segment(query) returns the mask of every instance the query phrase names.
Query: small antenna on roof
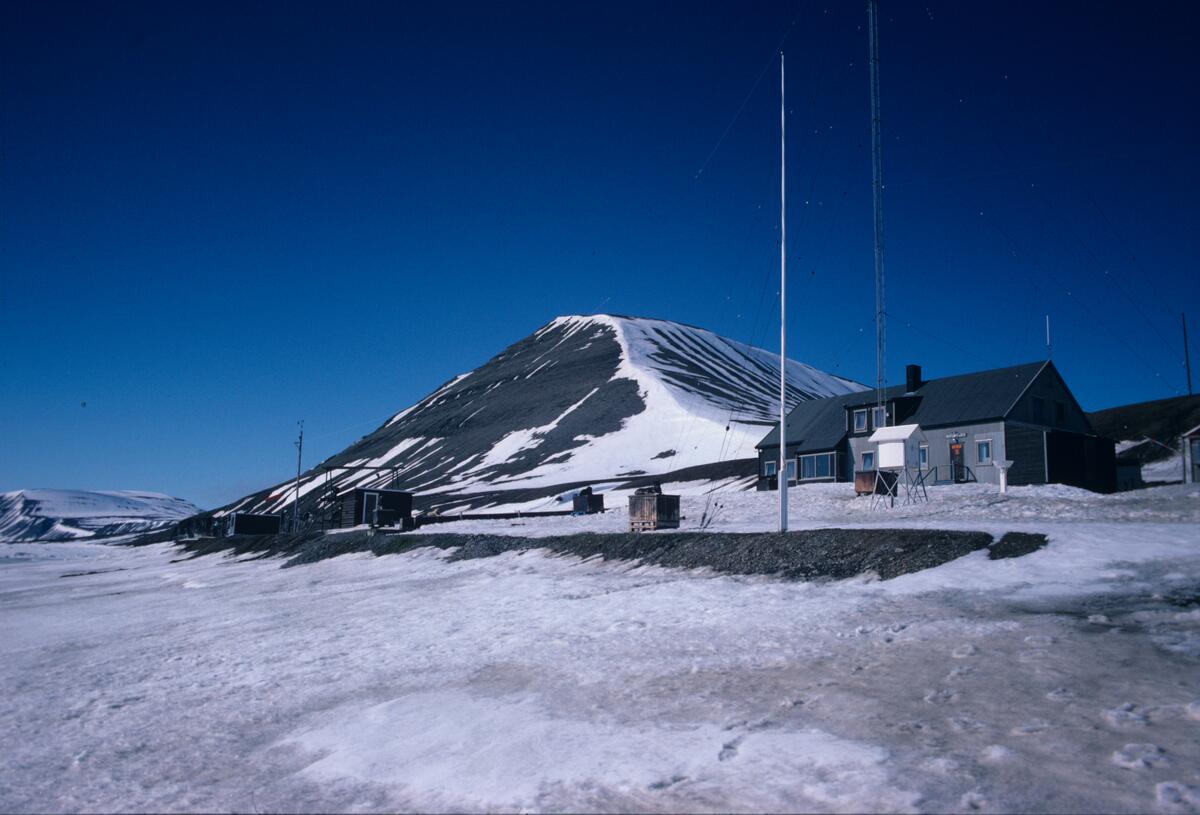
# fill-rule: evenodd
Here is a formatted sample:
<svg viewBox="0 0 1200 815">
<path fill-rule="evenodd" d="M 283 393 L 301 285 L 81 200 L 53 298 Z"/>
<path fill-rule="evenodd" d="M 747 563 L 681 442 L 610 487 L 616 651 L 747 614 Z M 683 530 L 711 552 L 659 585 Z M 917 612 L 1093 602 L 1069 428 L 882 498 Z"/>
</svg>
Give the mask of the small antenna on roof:
<svg viewBox="0 0 1200 815">
<path fill-rule="evenodd" d="M 1045 316 L 1045 338 L 1047 354 L 1047 358 L 1048 360 L 1052 359 L 1052 353 L 1051 330 L 1050 317 L 1047 313 Z"/>
</svg>

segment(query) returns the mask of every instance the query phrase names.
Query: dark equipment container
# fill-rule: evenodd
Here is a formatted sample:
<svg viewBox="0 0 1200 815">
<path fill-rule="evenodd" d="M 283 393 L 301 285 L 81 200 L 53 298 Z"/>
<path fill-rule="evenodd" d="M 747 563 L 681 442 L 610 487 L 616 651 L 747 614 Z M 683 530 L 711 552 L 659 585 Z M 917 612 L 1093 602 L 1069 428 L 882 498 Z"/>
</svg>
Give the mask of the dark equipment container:
<svg viewBox="0 0 1200 815">
<path fill-rule="evenodd" d="M 631 532 L 638 532 L 662 529 L 678 529 L 680 524 L 680 497 L 676 495 L 665 495 L 658 493 L 634 494 L 629 497 L 629 519 Z"/>
<path fill-rule="evenodd" d="M 605 512 L 604 494 L 593 494 L 590 488 L 587 488 L 573 497 L 573 514 L 580 515 L 587 515 Z"/>
<path fill-rule="evenodd" d="M 236 535 L 262 535 L 279 534 L 281 530 L 281 516 L 274 514 L 259 514 L 235 512 L 226 517 L 225 535 L 229 536 Z"/>
<path fill-rule="evenodd" d="M 389 489 L 357 488 L 340 496 L 340 528 L 347 528 L 364 524 L 376 527 L 397 527 L 410 530 L 414 526 L 412 516 L 412 493 Z"/>
</svg>

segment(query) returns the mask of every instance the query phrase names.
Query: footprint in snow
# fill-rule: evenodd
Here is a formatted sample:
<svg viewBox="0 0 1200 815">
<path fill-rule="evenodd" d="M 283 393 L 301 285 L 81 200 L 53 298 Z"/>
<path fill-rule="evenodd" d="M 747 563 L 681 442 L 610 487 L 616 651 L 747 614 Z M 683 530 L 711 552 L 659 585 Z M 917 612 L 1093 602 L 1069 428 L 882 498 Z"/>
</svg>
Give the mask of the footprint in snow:
<svg viewBox="0 0 1200 815">
<path fill-rule="evenodd" d="M 953 658 L 960 659 L 968 658 L 977 654 L 978 650 L 975 645 L 968 643 L 954 648 L 951 654 Z"/>
<path fill-rule="evenodd" d="M 1101 716 L 1110 724 L 1116 727 L 1139 726 L 1149 725 L 1149 717 L 1138 710 L 1134 703 L 1128 702 L 1113 709 L 1103 711 Z"/>
<path fill-rule="evenodd" d="M 957 732 L 962 733 L 978 732 L 986 728 L 986 723 L 968 716 L 959 716 L 957 717 L 952 717 L 947 720 L 951 728 Z"/>
<path fill-rule="evenodd" d="M 1152 743 L 1128 743 L 1122 748 L 1113 752 L 1111 759 L 1112 763 L 1120 767 L 1131 769 L 1144 769 L 1168 766 L 1170 762 L 1163 749 Z"/>
<path fill-rule="evenodd" d="M 1056 702 L 1065 702 L 1073 700 L 1075 696 L 1074 692 L 1068 688 L 1064 687 L 1058 687 L 1044 694 L 1048 700 Z"/>
<path fill-rule="evenodd" d="M 649 790 L 664 790 L 688 780 L 686 776 L 674 775 L 668 780 L 663 780 L 649 784 Z"/>
<path fill-rule="evenodd" d="M 1190 785 L 1179 782 L 1170 781 L 1160 783 L 1155 786 L 1156 801 L 1160 809 L 1172 815 L 1185 815 L 1193 813 L 1200 813 L 1200 786 Z"/>
<path fill-rule="evenodd" d="M 1034 649 L 1023 651 L 1018 654 L 1018 660 L 1023 663 L 1038 662 L 1043 661 L 1049 658 L 1050 652 L 1044 649 Z"/>
<path fill-rule="evenodd" d="M 721 750 L 718 755 L 718 760 L 724 762 L 733 759 L 738 753 L 738 748 L 744 739 L 744 736 L 739 736 L 723 745 Z"/>
<path fill-rule="evenodd" d="M 989 763 L 1000 763 L 1009 761 L 1015 757 L 1014 752 L 1005 746 L 992 744 L 986 747 L 982 750 L 981 757 L 984 762 Z"/>
<path fill-rule="evenodd" d="M 1010 732 L 1014 735 L 1022 736 L 1038 734 L 1051 728 L 1051 724 L 1044 720 L 1036 719 L 1014 727 Z"/>
<path fill-rule="evenodd" d="M 958 693 L 949 689 L 935 689 L 927 692 L 923 697 L 925 702 L 932 704 L 944 704 L 956 702 L 959 697 Z"/>
<path fill-rule="evenodd" d="M 1031 635 L 1025 637 L 1024 640 L 1027 644 L 1042 647 L 1048 646 L 1053 644 L 1057 641 L 1055 637 L 1046 635 Z"/>
<path fill-rule="evenodd" d="M 964 794 L 960 800 L 960 806 L 963 811 L 981 811 L 987 804 L 987 800 L 979 791 L 971 791 Z"/>
<path fill-rule="evenodd" d="M 634 620 L 623 620 L 612 623 L 608 628 L 609 631 L 630 631 L 643 629 L 648 626 L 645 622 Z"/>
</svg>

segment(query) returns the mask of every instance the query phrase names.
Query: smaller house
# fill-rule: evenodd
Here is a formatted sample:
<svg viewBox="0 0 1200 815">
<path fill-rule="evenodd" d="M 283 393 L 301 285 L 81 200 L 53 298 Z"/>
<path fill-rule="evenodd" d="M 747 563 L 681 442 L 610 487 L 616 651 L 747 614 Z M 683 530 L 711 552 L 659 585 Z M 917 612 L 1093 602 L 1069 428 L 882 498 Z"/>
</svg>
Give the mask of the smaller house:
<svg viewBox="0 0 1200 815">
<path fill-rule="evenodd" d="M 412 509 L 413 494 L 405 491 L 381 488 L 356 488 L 339 496 L 340 508 L 339 527 L 347 528 L 366 524 L 373 527 L 398 527 L 404 529 L 413 528 Z"/>
</svg>

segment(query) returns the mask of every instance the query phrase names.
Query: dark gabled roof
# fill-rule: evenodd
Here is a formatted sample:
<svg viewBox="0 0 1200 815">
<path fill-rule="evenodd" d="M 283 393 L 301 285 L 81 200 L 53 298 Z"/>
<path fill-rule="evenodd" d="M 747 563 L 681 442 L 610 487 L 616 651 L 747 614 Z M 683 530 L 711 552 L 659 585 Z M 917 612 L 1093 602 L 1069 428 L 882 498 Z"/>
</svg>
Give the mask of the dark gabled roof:
<svg viewBox="0 0 1200 815">
<path fill-rule="evenodd" d="M 1049 362 L 1043 361 L 1016 366 L 925 381 L 911 394 L 901 385 L 888 388 L 885 395 L 888 403 L 903 397 L 900 424 L 916 423 L 925 428 L 1003 419 L 1043 368 L 1054 366 Z M 797 445 L 799 453 L 834 449 L 847 434 L 845 410 L 851 407 L 867 407 L 875 404 L 875 390 L 861 392 L 802 402 L 787 415 L 788 445 Z M 779 433 L 777 424 L 758 444 L 758 448 L 779 446 Z"/>
</svg>

